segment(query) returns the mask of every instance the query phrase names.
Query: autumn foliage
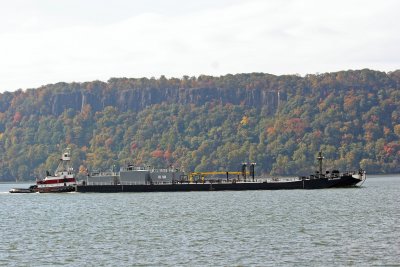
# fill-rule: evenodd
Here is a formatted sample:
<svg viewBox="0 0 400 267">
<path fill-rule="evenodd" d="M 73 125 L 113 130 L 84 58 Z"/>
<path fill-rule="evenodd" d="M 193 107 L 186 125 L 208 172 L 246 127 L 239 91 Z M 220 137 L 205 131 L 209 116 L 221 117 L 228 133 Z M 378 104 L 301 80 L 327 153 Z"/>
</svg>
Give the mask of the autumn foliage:
<svg viewBox="0 0 400 267">
<path fill-rule="evenodd" d="M 256 174 L 300 175 L 312 172 L 316 169 L 315 157 L 321 149 L 326 159 L 324 167 L 345 170 L 364 168 L 370 173 L 400 172 L 400 71 L 386 73 L 366 69 L 303 76 L 293 75 L 276 76 L 262 73 L 228 75 L 217 77 L 208 76 L 173 78 L 113 78 L 106 82 L 96 81 L 84 83 L 59 83 L 22 91 L 0 93 L 0 180 L 16 179 L 21 180 L 32 179 L 56 167 L 60 151 L 68 145 L 72 150 L 74 169 L 78 170 L 118 168 L 130 162 L 136 165 L 149 165 L 162 168 L 172 165 L 187 171 L 223 170 L 239 170 L 241 162 L 257 162 Z"/>
</svg>

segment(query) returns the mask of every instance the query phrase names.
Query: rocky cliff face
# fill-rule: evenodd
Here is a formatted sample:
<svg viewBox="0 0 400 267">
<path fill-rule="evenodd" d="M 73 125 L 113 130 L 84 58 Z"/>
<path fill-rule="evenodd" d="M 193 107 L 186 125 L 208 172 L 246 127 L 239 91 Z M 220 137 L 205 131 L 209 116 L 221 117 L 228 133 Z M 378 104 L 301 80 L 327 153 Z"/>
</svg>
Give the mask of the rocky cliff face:
<svg viewBox="0 0 400 267">
<path fill-rule="evenodd" d="M 186 105 L 188 104 L 203 105 L 209 102 L 224 104 L 242 105 L 260 108 L 266 108 L 269 114 L 273 114 L 277 109 L 280 101 L 286 101 L 286 93 L 280 93 L 271 91 L 256 89 L 251 90 L 241 89 L 205 88 L 177 89 L 166 88 L 161 89 L 155 88 L 148 88 L 144 89 L 128 89 L 117 91 L 113 91 L 102 96 L 82 90 L 69 93 L 67 92 L 53 94 L 50 100 L 51 111 L 53 115 L 60 115 L 65 109 L 72 109 L 79 112 L 84 105 L 89 104 L 94 112 L 102 110 L 105 106 L 113 106 L 117 108 L 122 112 L 129 110 L 140 111 L 155 104 L 173 104 L 173 103 Z"/>
</svg>

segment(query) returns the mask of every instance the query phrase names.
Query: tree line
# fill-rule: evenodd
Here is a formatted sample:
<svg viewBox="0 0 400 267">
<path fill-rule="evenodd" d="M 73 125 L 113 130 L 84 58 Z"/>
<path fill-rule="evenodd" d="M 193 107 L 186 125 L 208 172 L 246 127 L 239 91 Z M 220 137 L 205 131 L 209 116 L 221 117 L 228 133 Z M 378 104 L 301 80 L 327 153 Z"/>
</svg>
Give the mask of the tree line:
<svg viewBox="0 0 400 267">
<path fill-rule="evenodd" d="M 274 175 L 304 175 L 316 170 L 316 154 L 321 150 L 326 158 L 325 167 L 330 169 L 351 170 L 362 168 L 371 173 L 395 173 L 400 171 L 400 71 L 386 73 L 366 69 L 301 76 L 295 75 L 278 76 L 260 73 L 241 74 L 216 77 L 208 76 L 173 78 L 164 77 L 147 79 L 112 78 L 108 82 L 58 83 L 38 88 L 0 94 L 0 180 L 28 180 L 43 176 L 46 170 L 53 170 L 58 162 L 62 149 L 68 147 L 72 150 L 74 168 L 79 171 L 120 167 L 128 163 L 158 167 L 174 166 L 187 171 L 224 170 L 238 170 L 242 162 L 256 162 L 256 173 Z M 130 100 L 123 99 L 128 95 Z M 126 104 L 122 109 L 121 102 Z"/>
</svg>

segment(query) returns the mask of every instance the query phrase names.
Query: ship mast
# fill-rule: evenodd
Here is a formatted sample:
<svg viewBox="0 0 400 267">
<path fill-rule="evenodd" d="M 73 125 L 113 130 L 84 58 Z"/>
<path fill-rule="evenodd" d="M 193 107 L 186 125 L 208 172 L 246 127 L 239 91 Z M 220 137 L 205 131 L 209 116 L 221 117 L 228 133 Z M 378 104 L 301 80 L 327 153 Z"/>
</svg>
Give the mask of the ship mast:
<svg viewBox="0 0 400 267">
<path fill-rule="evenodd" d="M 322 155 L 322 153 L 323 152 L 319 151 L 317 159 L 319 163 L 319 177 L 322 177 L 322 162 L 324 158 Z"/>
</svg>

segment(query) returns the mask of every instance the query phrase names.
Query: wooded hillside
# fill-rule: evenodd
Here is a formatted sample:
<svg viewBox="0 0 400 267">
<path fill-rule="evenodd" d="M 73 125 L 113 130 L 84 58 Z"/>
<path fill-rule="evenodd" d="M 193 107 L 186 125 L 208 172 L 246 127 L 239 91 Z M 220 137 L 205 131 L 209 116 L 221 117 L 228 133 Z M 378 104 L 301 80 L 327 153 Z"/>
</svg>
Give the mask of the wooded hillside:
<svg viewBox="0 0 400 267">
<path fill-rule="evenodd" d="M 217 170 L 238 170 L 242 162 L 257 162 L 256 172 L 278 175 L 295 175 L 306 174 L 316 169 L 315 156 L 320 149 L 324 154 L 326 167 L 344 170 L 364 168 L 370 173 L 387 173 L 400 172 L 400 71 L 385 73 L 366 69 L 304 76 L 289 75 L 277 76 L 260 73 L 229 75 L 219 77 L 203 76 L 195 77 L 147 79 L 112 78 L 108 82 L 60 83 L 22 91 L 0 93 L 0 180 L 29 180 L 55 168 L 62 149 L 68 146 L 72 149 L 74 168 L 79 169 L 107 169 L 113 165 L 121 166 L 129 162 L 139 165 L 162 167 L 173 165 L 186 171 Z"/>
</svg>

